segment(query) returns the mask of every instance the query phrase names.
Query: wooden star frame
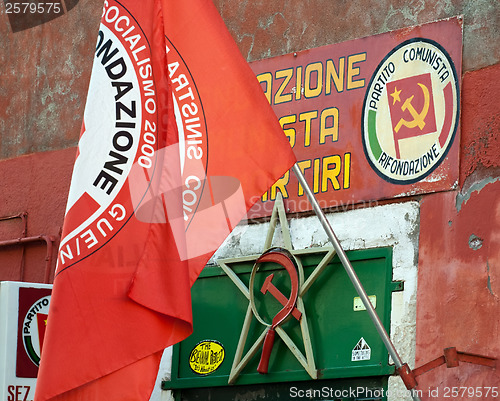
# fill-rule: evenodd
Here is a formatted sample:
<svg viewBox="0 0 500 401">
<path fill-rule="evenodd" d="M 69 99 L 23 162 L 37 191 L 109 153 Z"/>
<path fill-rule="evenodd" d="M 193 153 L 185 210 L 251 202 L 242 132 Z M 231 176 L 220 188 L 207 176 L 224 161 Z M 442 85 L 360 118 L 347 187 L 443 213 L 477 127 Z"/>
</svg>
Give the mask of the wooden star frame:
<svg viewBox="0 0 500 401">
<path fill-rule="evenodd" d="M 304 295 L 319 276 L 335 255 L 335 250 L 331 247 L 313 248 L 301 250 L 293 250 L 290 232 L 282 197 L 278 194 L 271 217 L 270 224 L 265 240 L 263 252 L 271 248 L 278 221 L 280 223 L 284 246 L 297 260 L 299 277 L 299 293 L 296 307 L 302 314 L 300 321 L 300 325 L 304 348 L 305 356 L 282 327 L 278 326 L 275 331 L 288 348 L 312 379 L 318 378 L 305 307 L 303 300 Z M 260 335 L 244 355 L 244 351 L 251 323 L 255 317 L 251 303 L 250 290 L 241 280 L 230 266 L 235 263 L 255 261 L 260 255 L 251 255 L 245 257 L 221 259 L 217 261 L 219 265 L 237 287 L 249 301 L 247 310 L 229 377 L 228 384 L 234 384 L 245 367 L 261 348 L 269 325 L 259 320 L 264 327 Z M 300 257 L 312 253 L 321 253 L 325 253 L 322 259 L 305 281 L 304 278 L 303 268 Z"/>
</svg>

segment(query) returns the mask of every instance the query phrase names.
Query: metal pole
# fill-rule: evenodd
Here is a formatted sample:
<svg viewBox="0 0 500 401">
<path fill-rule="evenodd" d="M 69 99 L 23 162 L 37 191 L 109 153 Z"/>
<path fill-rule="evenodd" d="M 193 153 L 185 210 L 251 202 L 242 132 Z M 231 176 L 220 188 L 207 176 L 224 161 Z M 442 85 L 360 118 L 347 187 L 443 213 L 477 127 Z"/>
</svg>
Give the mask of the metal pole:
<svg viewBox="0 0 500 401">
<path fill-rule="evenodd" d="M 404 369 L 408 365 L 404 365 L 398 353 L 388 335 L 359 279 L 334 232 L 323 211 L 319 205 L 304 176 L 297 163 L 293 165 L 293 170 L 304 190 L 314 210 L 329 238 L 342 264 L 364 305 L 378 333 L 395 364 L 398 370 Z M 420 401 L 418 395 L 411 391 L 411 394 L 414 401 Z"/>
</svg>

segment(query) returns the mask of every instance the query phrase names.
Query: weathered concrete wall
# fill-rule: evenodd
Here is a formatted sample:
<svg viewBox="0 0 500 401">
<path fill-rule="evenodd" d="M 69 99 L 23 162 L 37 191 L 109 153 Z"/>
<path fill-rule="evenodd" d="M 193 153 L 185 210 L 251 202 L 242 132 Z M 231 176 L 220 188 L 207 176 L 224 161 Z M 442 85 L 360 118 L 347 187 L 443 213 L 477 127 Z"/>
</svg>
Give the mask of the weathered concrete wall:
<svg viewBox="0 0 500 401">
<path fill-rule="evenodd" d="M 465 74 L 462 87 L 462 121 L 460 186 L 457 191 L 424 196 L 421 202 L 421 217 L 417 306 L 417 366 L 442 355 L 444 348 L 454 346 L 460 351 L 500 358 L 500 260 L 498 251 L 500 244 L 500 153 L 498 136 L 500 132 L 499 103 L 496 95 L 500 89 L 500 64 Z M 419 380 L 421 388 L 439 390 L 442 396 L 445 388 L 455 386 L 483 388 L 500 384 L 500 373 L 496 370 L 462 363 L 458 368 L 448 369 L 442 367 L 424 375 Z M 497 399 L 490 394 L 485 400 Z M 468 398 L 459 396 L 456 400 Z"/>
<path fill-rule="evenodd" d="M 214 0 L 243 54 L 251 61 L 344 41 L 363 37 L 459 15 L 464 15 L 464 70 L 472 70 L 498 63 L 500 59 L 500 26 L 499 22 L 500 6 L 496 0 L 473 0 L 421 1 L 385 0 L 368 2 L 363 0 L 340 1 L 324 0 L 309 1 L 295 0 L 278 0 L 274 1 L 258 0 Z"/>
<path fill-rule="evenodd" d="M 460 211 L 455 204 L 457 194 L 452 192 L 427 196 L 422 202 L 420 215 L 425 216 L 427 223 L 420 226 L 419 279 L 417 323 L 417 365 L 421 365 L 443 354 L 443 348 L 454 347 L 461 351 L 499 358 L 500 352 L 500 283 L 499 270 L 500 260 L 498 251 L 500 244 L 500 182 L 486 184 L 481 190 L 473 192 L 468 200 L 460 205 Z M 421 389 L 438 389 L 443 396 L 446 387 L 460 387 L 483 388 L 500 384 L 500 374 L 498 370 L 462 363 L 458 368 L 448 369 L 443 366 L 418 378 Z M 481 400 L 493 400 L 498 399 L 490 395 Z M 454 399 L 467 399 L 466 396 Z"/>
<path fill-rule="evenodd" d="M 465 193 L 475 181 L 480 180 L 488 176 L 493 177 L 499 175 L 500 161 L 499 157 L 500 153 L 500 126 L 498 94 L 500 90 L 500 63 L 478 71 L 468 72 L 464 75 L 462 84 L 461 139 L 461 156 L 460 185 Z"/>
<path fill-rule="evenodd" d="M 26 154 L 66 148 L 77 144 L 81 125 L 95 46 L 102 7 L 102 0 L 82 1 L 64 15 L 44 24 L 13 33 L 3 6 L 0 24 L 0 159 L 11 158 Z"/>
</svg>

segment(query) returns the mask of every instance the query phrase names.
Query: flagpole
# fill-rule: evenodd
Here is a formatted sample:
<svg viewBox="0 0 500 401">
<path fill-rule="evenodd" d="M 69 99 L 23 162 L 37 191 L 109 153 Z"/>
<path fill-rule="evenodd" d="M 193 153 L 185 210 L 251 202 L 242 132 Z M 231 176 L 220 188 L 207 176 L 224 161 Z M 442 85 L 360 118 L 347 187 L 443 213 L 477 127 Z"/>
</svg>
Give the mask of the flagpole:
<svg viewBox="0 0 500 401">
<path fill-rule="evenodd" d="M 334 232 L 324 213 L 316 199 L 297 163 L 294 163 L 293 170 L 304 190 L 312 206 L 315 213 L 319 219 L 331 242 L 341 262 L 364 305 L 378 333 L 394 362 L 398 372 L 408 389 L 414 389 L 417 384 L 408 365 L 403 363 L 396 349 L 368 297 L 368 296 Z M 420 397 L 412 390 L 411 395 L 414 401 L 420 401 Z"/>
</svg>

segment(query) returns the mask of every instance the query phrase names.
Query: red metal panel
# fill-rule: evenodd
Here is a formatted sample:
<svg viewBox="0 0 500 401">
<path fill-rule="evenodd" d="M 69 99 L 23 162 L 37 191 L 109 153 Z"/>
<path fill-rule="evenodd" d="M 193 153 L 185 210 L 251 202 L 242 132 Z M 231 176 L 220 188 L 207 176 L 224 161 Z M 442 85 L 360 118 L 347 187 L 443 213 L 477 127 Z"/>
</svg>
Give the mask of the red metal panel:
<svg viewBox="0 0 500 401">
<path fill-rule="evenodd" d="M 348 207 L 358 203 L 375 203 L 379 200 L 454 189 L 458 180 L 459 150 L 459 105 L 462 45 L 462 21 L 459 17 L 442 21 L 254 62 L 251 65 L 282 125 L 310 185 L 323 208 Z M 254 218 L 270 214 L 271 206 L 267 200 L 274 200 L 277 190 L 283 193 L 289 212 L 308 211 L 311 207 L 295 177 L 291 173 L 276 184 L 252 210 L 249 217 Z"/>
</svg>

